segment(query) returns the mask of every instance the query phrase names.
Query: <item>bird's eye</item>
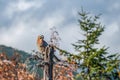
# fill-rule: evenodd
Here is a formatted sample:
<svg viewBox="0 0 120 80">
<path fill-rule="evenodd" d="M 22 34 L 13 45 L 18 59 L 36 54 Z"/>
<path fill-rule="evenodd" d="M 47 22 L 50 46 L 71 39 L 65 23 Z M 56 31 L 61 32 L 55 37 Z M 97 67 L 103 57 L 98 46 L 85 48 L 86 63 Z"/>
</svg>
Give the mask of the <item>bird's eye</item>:
<svg viewBox="0 0 120 80">
<path fill-rule="evenodd" d="M 41 40 L 41 37 L 40 38 Z"/>
</svg>

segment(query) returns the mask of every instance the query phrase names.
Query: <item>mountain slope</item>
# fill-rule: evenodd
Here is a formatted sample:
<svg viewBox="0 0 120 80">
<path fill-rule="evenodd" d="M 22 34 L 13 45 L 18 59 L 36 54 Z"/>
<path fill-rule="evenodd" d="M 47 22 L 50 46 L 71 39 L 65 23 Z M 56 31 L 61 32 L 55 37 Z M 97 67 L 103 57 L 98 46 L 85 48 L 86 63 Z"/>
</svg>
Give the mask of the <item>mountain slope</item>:
<svg viewBox="0 0 120 80">
<path fill-rule="evenodd" d="M 0 53 L 5 53 L 8 57 L 12 57 L 16 52 L 19 56 L 20 54 L 20 62 L 24 62 L 29 56 L 32 56 L 30 54 L 24 51 L 20 50 L 10 47 L 8 47 L 4 45 L 0 45 Z"/>
</svg>

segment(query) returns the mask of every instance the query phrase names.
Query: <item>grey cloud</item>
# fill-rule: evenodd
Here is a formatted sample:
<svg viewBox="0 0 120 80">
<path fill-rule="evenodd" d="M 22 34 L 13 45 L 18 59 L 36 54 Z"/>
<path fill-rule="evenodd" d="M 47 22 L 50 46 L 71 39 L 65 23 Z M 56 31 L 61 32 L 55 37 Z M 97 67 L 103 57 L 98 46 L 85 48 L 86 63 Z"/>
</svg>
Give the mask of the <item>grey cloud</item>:
<svg viewBox="0 0 120 80">
<path fill-rule="evenodd" d="M 109 29 L 109 26 L 112 25 L 113 22 L 116 22 L 117 26 L 119 26 L 120 17 L 117 16 L 119 16 L 118 11 L 112 12 L 109 11 L 108 8 L 112 3 L 113 2 L 112 0 L 108 1 L 102 0 L 98 0 L 92 1 L 94 0 L 85 1 L 75 0 L 77 1 L 61 0 L 44 0 L 40 7 L 36 5 L 39 5 L 41 2 L 41 0 L 34 0 L 36 1 L 30 0 L 22 0 L 20 1 L 25 1 L 28 3 L 33 3 L 30 5 L 36 4 L 35 6 L 29 7 L 28 5 L 28 9 L 20 10 L 20 12 L 17 8 L 15 12 L 13 9 L 12 17 L 8 18 L 9 14 L 5 14 L 5 12 L 10 5 L 8 4 L 13 4 L 18 2 L 18 0 L 14 0 L 11 2 L 8 0 L 5 3 L 5 0 L 1 0 L 3 1 L 0 1 L 1 5 L 0 10 L 2 10 L 4 11 L 0 13 L 0 31 L 2 32 L 0 35 L 2 41 L 0 41 L 0 44 L 5 44 L 11 46 L 13 46 L 20 49 L 23 49 L 30 52 L 31 50 L 35 48 L 36 50 L 36 39 L 37 35 L 42 34 L 43 34 L 46 36 L 46 40 L 49 41 L 49 28 L 53 26 L 55 26 L 57 27 L 62 39 L 62 44 L 61 46 L 69 51 L 73 51 L 71 44 L 72 43 L 76 42 L 78 40 L 78 36 L 82 39 L 81 35 L 80 37 L 79 34 L 79 26 L 77 22 L 78 16 L 77 11 L 80 11 L 82 5 L 84 9 L 92 13 L 93 14 L 97 14 L 102 13 L 101 20 L 103 20 L 103 26 L 105 23 L 106 27 L 106 30 L 101 39 L 101 43 L 104 44 L 111 46 L 115 48 L 120 48 L 119 44 L 116 43 L 119 43 L 120 36 L 118 35 L 120 31 L 119 30 L 113 34 L 111 35 L 114 36 L 114 39 L 111 39 L 112 37 L 108 35 L 111 29 Z M 9 41 L 7 42 L 3 41 L 7 39 L 9 38 Z M 109 38 L 111 41 L 108 42 Z M 118 13 L 117 14 L 117 15 L 114 14 Z M 5 29 L 2 28 L 4 27 Z"/>
</svg>

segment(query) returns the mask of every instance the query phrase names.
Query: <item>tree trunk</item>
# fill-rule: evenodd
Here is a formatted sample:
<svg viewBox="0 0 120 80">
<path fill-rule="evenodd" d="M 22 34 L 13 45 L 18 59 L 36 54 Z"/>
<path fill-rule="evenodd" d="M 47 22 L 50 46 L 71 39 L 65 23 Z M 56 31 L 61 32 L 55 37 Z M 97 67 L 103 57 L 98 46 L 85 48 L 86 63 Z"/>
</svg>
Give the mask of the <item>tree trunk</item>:
<svg viewBox="0 0 120 80">
<path fill-rule="evenodd" d="M 48 70 L 49 68 L 48 72 L 49 76 L 49 80 L 53 80 L 53 65 L 54 61 L 53 63 L 54 52 L 54 48 L 52 47 L 50 48 L 49 61 L 49 66 Z"/>
<path fill-rule="evenodd" d="M 48 49 L 50 50 L 46 52 L 48 53 L 45 53 L 44 58 L 44 63 L 45 61 L 44 68 L 44 72 L 43 70 L 44 75 L 43 79 L 46 80 L 53 80 L 53 65 L 54 61 L 53 63 L 54 51 L 54 49 L 51 45 Z M 50 51 L 50 52 L 49 53 L 49 51 Z"/>
</svg>

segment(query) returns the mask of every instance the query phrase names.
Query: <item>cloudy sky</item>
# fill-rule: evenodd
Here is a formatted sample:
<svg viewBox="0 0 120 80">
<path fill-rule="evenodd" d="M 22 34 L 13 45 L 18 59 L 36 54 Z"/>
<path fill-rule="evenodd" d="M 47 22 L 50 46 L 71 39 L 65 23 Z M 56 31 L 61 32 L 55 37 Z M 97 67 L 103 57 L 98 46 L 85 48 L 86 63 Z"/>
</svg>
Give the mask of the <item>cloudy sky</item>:
<svg viewBox="0 0 120 80">
<path fill-rule="evenodd" d="M 36 43 L 36 39 L 39 34 L 41 34 L 45 35 L 45 40 L 48 41 L 49 41 L 50 34 L 50 30 L 49 29 L 54 26 L 56 26 L 57 29 L 60 34 L 61 40 L 61 48 L 65 49 L 69 51 L 73 51 L 73 46 L 72 48 L 71 43 L 73 43 L 77 41 L 78 39 L 82 39 L 82 37 L 80 35 L 80 31 L 79 26 L 77 21 L 79 18 L 77 12 L 81 10 L 81 7 L 83 7 L 85 11 L 87 11 L 94 15 L 99 14 L 101 13 L 102 15 L 100 19 L 100 22 L 104 25 L 106 26 L 105 31 L 101 37 L 100 38 L 100 42 L 101 42 L 100 46 L 101 46 L 105 45 L 110 47 L 109 50 L 109 51 L 113 53 L 120 52 L 120 5 L 120 0 L 0 0 L 0 44 L 1 44 L 14 47 L 15 48 L 27 51 L 28 52 L 32 52 L 30 51 L 34 49 L 37 50 Z"/>
</svg>

